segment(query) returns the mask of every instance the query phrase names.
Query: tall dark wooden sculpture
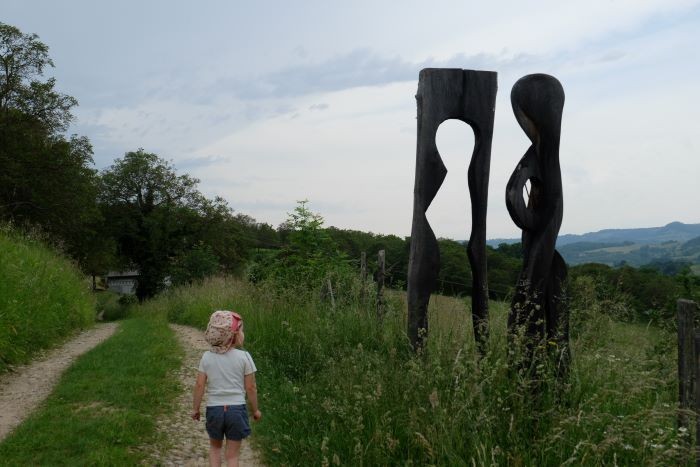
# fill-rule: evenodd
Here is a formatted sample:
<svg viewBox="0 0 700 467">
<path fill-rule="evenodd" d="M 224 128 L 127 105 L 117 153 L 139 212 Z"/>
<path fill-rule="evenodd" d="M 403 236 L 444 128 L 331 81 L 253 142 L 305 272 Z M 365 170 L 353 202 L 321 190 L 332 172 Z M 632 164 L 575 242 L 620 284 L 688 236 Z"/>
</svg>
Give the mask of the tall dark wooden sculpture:
<svg viewBox="0 0 700 467">
<path fill-rule="evenodd" d="M 408 279 L 408 335 L 414 350 L 422 349 L 428 330 L 427 308 L 430 296 L 436 285 L 439 269 L 439 251 L 437 241 L 426 217 L 426 212 L 443 182 L 447 172 L 436 146 L 435 137 L 439 124 L 448 119 L 458 119 L 472 126 L 475 136 L 475 145 L 468 171 L 468 180 L 471 200 L 472 228 L 468 249 L 468 256 L 472 267 L 473 281 L 472 310 L 475 337 L 480 350 L 488 335 L 488 290 L 486 272 L 486 215 L 491 148 L 497 87 L 497 72 L 454 69 L 425 69 L 420 72 L 417 98 L 418 121 L 415 186 Z"/>
<path fill-rule="evenodd" d="M 518 366 L 531 366 L 534 348 L 546 338 L 546 346 L 556 345 L 560 374 L 568 369 L 568 348 L 569 334 L 568 311 L 563 295 L 562 284 L 568 274 L 565 262 L 555 249 L 555 245 L 563 214 L 563 199 L 559 155 L 561 121 L 564 102 L 564 91 L 558 80 L 552 76 L 541 74 L 524 76 L 514 86 L 511 93 L 511 102 L 516 119 L 532 143 L 512 174 L 506 188 L 506 205 L 512 219 L 522 230 L 523 266 L 512 301 L 508 324 L 512 345 L 516 336 L 521 335 L 525 338 L 525 352 Z M 529 199 L 526 205 L 523 196 L 526 181 L 530 181 Z"/>
</svg>

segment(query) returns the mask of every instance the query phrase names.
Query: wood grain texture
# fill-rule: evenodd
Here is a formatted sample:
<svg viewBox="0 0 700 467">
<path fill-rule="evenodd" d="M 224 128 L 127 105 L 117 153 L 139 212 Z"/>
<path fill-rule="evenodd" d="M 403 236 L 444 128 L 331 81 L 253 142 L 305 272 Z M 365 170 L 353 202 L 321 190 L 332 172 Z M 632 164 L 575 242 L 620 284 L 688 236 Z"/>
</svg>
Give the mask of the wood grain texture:
<svg viewBox="0 0 700 467">
<path fill-rule="evenodd" d="M 418 90 L 416 97 L 418 118 L 414 202 L 408 277 L 408 337 L 415 351 L 421 349 L 427 336 L 428 328 L 427 308 L 430 296 L 436 286 L 440 264 L 439 247 L 433 231 L 426 218 L 426 213 L 445 178 L 447 171 L 437 149 L 435 138 L 438 127 L 444 120 L 457 119 L 469 124 L 474 129 L 475 143 L 468 172 L 472 217 L 472 229 L 468 246 L 468 257 L 472 268 L 473 282 L 472 308 L 475 337 L 480 349 L 488 337 L 488 291 L 486 263 L 486 214 L 492 138 L 497 87 L 497 76 L 496 72 L 455 69 L 425 69 L 420 72 Z"/>
<path fill-rule="evenodd" d="M 506 187 L 506 203 L 509 214 L 516 225 L 522 229 L 523 266 L 512 301 L 508 321 L 510 345 L 514 345 L 515 336 L 521 333 L 525 336 L 526 350 L 524 360 L 518 364 L 532 368 L 532 349 L 546 337 L 548 345 L 556 349 L 560 374 L 566 374 L 569 362 L 569 327 L 568 310 L 563 290 L 563 283 L 567 274 L 566 264 L 555 248 L 556 241 L 563 217 L 563 195 L 559 156 L 561 122 L 564 102 L 564 90 L 557 79 L 544 73 L 524 76 L 514 84 L 511 94 L 511 102 L 516 119 L 532 143 L 519 162 Z M 528 180 L 530 184 L 527 203 L 522 194 Z"/>
</svg>

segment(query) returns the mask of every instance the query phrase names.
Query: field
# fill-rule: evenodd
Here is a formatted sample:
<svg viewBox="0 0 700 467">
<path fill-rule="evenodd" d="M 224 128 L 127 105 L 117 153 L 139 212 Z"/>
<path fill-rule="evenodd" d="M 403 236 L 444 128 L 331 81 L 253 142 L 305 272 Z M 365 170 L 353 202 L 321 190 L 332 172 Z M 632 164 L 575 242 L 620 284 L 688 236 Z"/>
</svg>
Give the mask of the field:
<svg viewBox="0 0 700 467">
<path fill-rule="evenodd" d="M 676 430 L 675 338 L 671 332 L 657 327 L 615 321 L 605 314 L 604 304 L 592 301 L 573 311 L 572 370 L 567 383 L 558 386 L 553 379 L 544 379 L 533 392 L 533 386 L 509 372 L 507 363 L 504 303 L 492 303 L 492 335 L 489 352 L 482 361 L 476 358 L 472 343 L 467 301 L 445 297 L 434 297 L 430 311 L 430 336 L 426 355 L 414 357 L 403 334 L 405 319 L 402 293 L 390 293 L 383 322 L 377 323 L 373 304 L 349 300 L 333 309 L 315 295 L 305 295 L 298 291 L 286 294 L 228 279 L 215 279 L 202 285 L 174 290 L 140 308 L 139 313 L 167 315 L 170 320 L 203 328 L 211 310 L 225 308 L 240 311 L 246 320 L 247 347 L 256 360 L 264 421 L 256 432 L 256 441 L 270 465 L 397 465 L 495 465 L 666 465 L 686 462 L 688 452 L 685 446 L 689 433 Z"/>
</svg>

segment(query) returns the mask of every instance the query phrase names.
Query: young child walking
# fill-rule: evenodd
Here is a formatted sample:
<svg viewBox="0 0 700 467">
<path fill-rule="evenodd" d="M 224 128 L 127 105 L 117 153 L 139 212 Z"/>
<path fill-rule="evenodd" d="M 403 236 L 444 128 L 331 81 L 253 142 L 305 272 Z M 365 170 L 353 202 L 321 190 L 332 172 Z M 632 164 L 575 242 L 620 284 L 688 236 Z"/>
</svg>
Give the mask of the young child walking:
<svg viewBox="0 0 700 467">
<path fill-rule="evenodd" d="M 200 420 L 200 407 L 206 386 L 207 396 L 206 419 L 206 429 L 210 439 L 209 460 L 211 467 L 221 466 L 221 454 L 224 438 L 226 438 L 226 459 L 228 467 L 238 467 L 241 442 L 251 433 L 246 406 L 246 394 L 254 421 L 259 421 L 262 415 L 258 407 L 255 377 L 256 367 L 249 353 L 239 348 L 244 345 L 243 319 L 238 313 L 227 311 L 216 311 L 211 316 L 204 338 L 211 346 L 211 350 L 205 352 L 200 361 L 198 374 L 193 393 L 193 403 L 192 420 Z"/>
</svg>

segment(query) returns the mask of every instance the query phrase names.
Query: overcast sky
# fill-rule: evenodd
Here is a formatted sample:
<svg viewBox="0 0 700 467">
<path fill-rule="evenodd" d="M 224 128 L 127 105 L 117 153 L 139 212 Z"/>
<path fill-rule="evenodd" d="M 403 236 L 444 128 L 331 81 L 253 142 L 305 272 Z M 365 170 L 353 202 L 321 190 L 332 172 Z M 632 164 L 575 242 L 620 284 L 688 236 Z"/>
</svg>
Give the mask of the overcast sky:
<svg viewBox="0 0 700 467">
<path fill-rule="evenodd" d="M 418 74 L 423 67 L 449 67 L 498 71 L 498 92 L 490 180 L 487 238 L 518 237 L 520 233 L 505 211 L 505 183 L 530 143 L 513 118 L 509 97 L 512 84 L 527 73 L 547 73 L 559 78 L 566 92 L 560 153 L 564 192 L 564 219 L 560 233 L 582 233 L 607 228 L 652 227 L 674 221 L 700 223 L 700 143 L 700 4 L 692 0 L 518 1 L 351 1 L 185 1 L 0 0 L 0 21 L 37 35 L 49 46 L 59 90 L 80 100 L 70 132 L 88 136 L 94 145 L 96 166 L 102 170 L 126 152 L 142 148 L 174 162 L 178 170 L 199 177 L 203 193 L 223 196 L 236 211 L 277 226 L 300 199 L 309 199 L 311 208 L 325 217 L 327 225 L 403 236 L 410 234 L 416 149 L 416 94 Z M 450 173 L 427 214 L 437 236 L 466 239 L 471 225 L 466 173 L 474 137 L 469 125 L 449 120 L 438 129 L 437 145 Z"/>
</svg>

